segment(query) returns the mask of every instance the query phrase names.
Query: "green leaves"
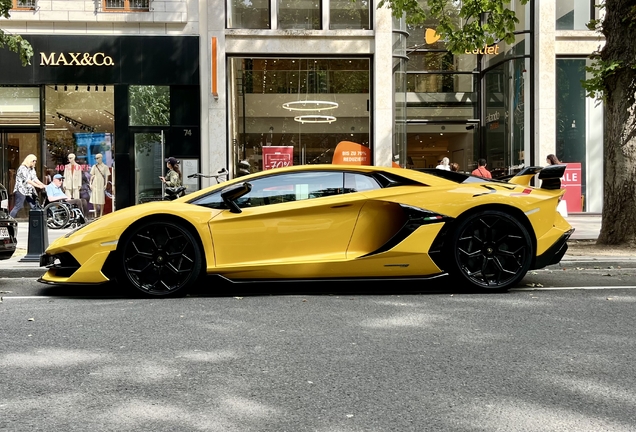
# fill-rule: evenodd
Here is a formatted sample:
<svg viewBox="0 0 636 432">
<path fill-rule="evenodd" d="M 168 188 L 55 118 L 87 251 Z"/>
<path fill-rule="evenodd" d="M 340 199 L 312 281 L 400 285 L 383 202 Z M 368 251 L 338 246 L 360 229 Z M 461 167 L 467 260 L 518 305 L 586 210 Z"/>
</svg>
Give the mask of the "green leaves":
<svg viewBox="0 0 636 432">
<path fill-rule="evenodd" d="M 0 28 L 0 49 L 4 49 L 6 48 L 18 54 L 23 66 L 29 65 L 30 61 L 33 56 L 33 49 L 29 42 L 25 40 L 19 35 L 8 34 Z M 12 8 L 12 0 L 0 0 L 0 16 L 6 19 L 10 18 L 9 10 Z"/>
<path fill-rule="evenodd" d="M 514 30 L 519 21 L 514 12 L 510 8 L 510 0 L 464 0 L 460 2 L 456 0 L 403 0 L 382 0 L 377 7 L 389 7 L 394 17 L 399 18 L 405 15 L 407 24 L 414 25 L 422 24 L 426 22 L 435 21 L 439 23 L 436 30 L 444 41 L 448 50 L 454 53 L 462 53 L 467 50 L 479 49 L 486 45 L 491 45 L 501 40 L 511 43 L 515 40 Z M 520 4 L 526 4 L 528 0 L 520 0 Z"/>
<path fill-rule="evenodd" d="M 9 11 L 12 7 L 12 0 L 0 0 L 0 17 L 3 17 L 7 19 L 10 17 L 9 12 Z"/>
</svg>

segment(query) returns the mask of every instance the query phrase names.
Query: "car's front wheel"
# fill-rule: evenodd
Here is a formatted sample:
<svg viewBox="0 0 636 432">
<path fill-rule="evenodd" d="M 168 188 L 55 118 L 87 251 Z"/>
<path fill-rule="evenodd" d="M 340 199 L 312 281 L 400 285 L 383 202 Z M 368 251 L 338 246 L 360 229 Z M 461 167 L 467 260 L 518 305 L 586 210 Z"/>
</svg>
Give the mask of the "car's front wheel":
<svg viewBox="0 0 636 432">
<path fill-rule="evenodd" d="M 168 297 L 184 295 L 200 276 L 202 264 L 202 254 L 197 241 L 190 231 L 181 224 L 174 222 L 159 222 L 155 220 L 146 222 L 136 227 L 126 235 L 121 244 L 120 255 L 121 277 L 144 295 L 154 297 Z"/>
<path fill-rule="evenodd" d="M 517 220 L 512 216 L 504 212 L 493 210 L 487 210 L 469 216 L 461 220 L 451 236 L 451 241 L 447 250 L 449 265 L 449 275 L 461 285 L 469 284 L 474 288 L 495 291 L 503 291 L 520 282 L 527 272 L 531 264 L 534 253 L 533 244 L 527 229 Z"/>
</svg>

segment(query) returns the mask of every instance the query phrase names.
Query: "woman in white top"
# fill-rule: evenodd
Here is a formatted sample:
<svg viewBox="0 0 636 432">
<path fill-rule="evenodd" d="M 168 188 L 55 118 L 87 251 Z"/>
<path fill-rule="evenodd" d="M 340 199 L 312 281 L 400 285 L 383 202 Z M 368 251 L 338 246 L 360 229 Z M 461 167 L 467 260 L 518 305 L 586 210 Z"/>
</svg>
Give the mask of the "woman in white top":
<svg viewBox="0 0 636 432">
<path fill-rule="evenodd" d="M 450 171 L 450 162 L 448 158 L 446 157 L 444 157 L 436 168 L 439 169 L 446 170 Z"/>
</svg>

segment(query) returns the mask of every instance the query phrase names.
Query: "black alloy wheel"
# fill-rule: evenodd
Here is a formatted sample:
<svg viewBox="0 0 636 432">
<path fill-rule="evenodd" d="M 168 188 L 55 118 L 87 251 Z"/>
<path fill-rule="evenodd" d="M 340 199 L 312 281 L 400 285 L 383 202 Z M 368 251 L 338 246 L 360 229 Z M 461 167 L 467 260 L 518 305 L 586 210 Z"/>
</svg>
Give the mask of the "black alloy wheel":
<svg viewBox="0 0 636 432">
<path fill-rule="evenodd" d="M 506 290 L 521 281 L 530 267 L 534 253 L 534 247 L 527 229 L 511 215 L 500 211 L 489 210 L 477 213 L 472 215 L 460 222 L 453 236 L 453 240 L 450 245 L 450 276 L 456 279 L 459 283 L 468 282 L 475 288 L 484 290 L 499 291 Z"/>
<path fill-rule="evenodd" d="M 130 282 L 133 286 L 143 294 L 152 297 L 170 297 L 184 295 L 189 287 L 200 277 L 202 265 L 202 253 L 195 238 L 190 231 L 180 224 L 171 222 L 159 222 L 155 220 L 147 222 L 133 229 L 121 244 L 121 260 L 123 280 Z"/>
</svg>

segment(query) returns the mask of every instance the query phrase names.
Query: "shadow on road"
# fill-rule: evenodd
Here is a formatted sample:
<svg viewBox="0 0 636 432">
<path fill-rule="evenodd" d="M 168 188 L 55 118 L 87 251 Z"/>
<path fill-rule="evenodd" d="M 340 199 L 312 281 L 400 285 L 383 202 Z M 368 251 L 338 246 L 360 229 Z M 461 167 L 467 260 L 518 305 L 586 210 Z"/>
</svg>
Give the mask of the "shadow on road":
<svg viewBox="0 0 636 432">
<path fill-rule="evenodd" d="M 187 293 L 185 297 L 224 297 L 247 296 L 292 295 L 395 295 L 434 294 L 489 294 L 486 292 L 476 291 L 469 288 L 458 286 L 452 286 L 448 276 L 430 280 L 406 280 L 362 281 L 357 280 L 345 281 L 302 281 L 252 282 L 234 283 L 214 277 L 205 277 L 192 289 Z M 114 283 L 100 285 L 47 285 L 39 289 L 36 295 L 46 296 L 84 298 L 144 298 L 134 290 L 122 284 Z"/>
</svg>

